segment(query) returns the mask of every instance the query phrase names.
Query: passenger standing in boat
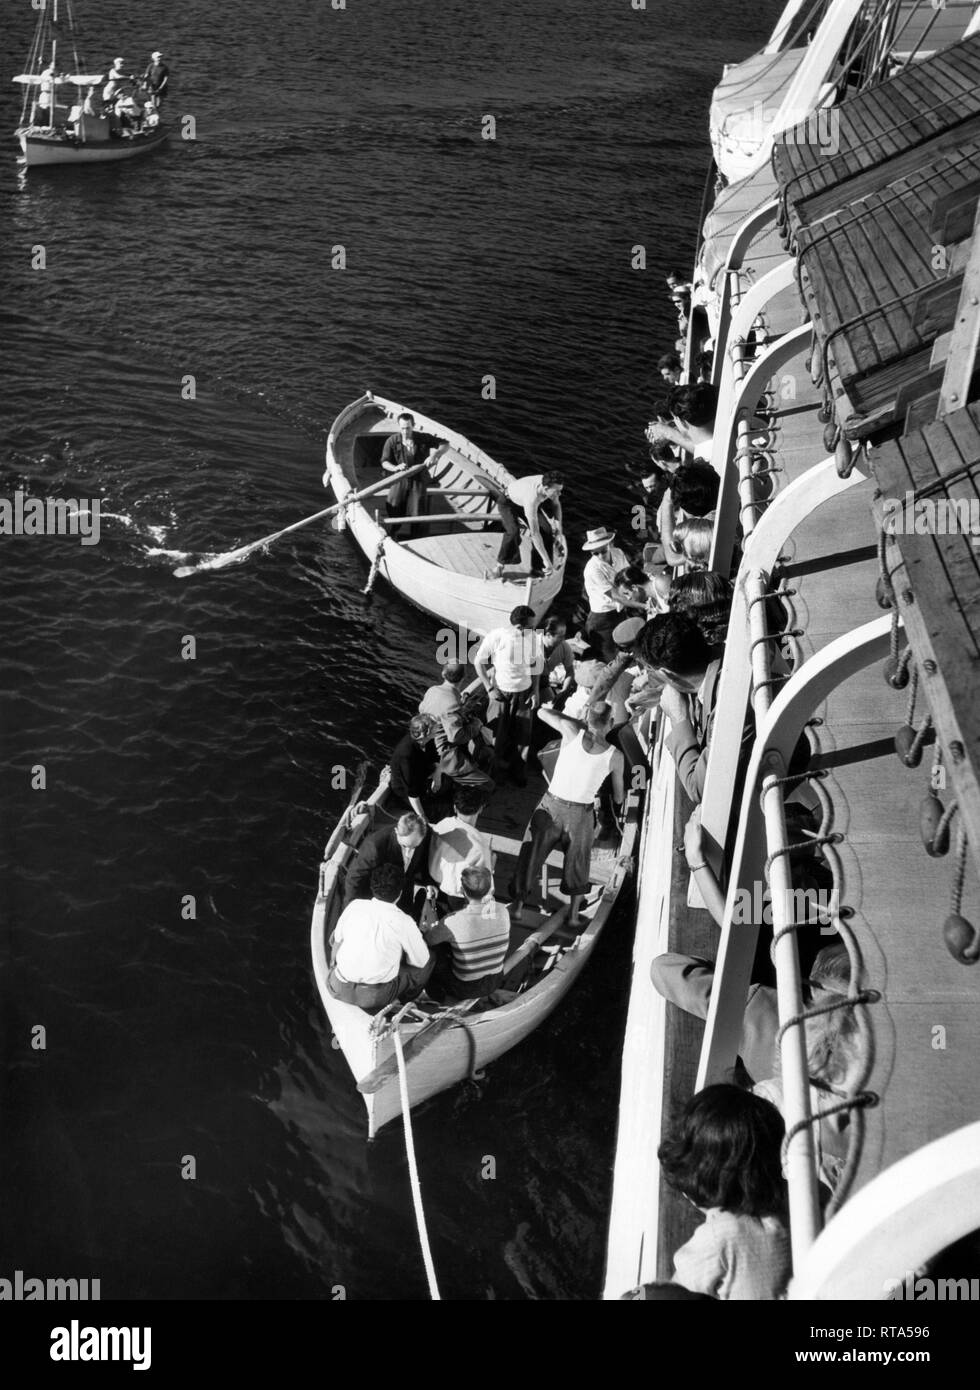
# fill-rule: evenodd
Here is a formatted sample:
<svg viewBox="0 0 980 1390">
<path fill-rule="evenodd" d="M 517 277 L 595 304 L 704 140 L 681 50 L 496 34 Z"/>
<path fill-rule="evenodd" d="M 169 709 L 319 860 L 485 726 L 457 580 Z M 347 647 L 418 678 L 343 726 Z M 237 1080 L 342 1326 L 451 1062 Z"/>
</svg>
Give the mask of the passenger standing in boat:
<svg viewBox="0 0 980 1390">
<path fill-rule="evenodd" d="M 486 573 L 486 578 L 501 578 L 506 565 L 520 561 L 520 542 L 522 530 L 529 532 L 532 549 L 530 569 L 546 576 L 551 574 L 558 557 L 557 552 L 562 532 L 562 512 L 560 498 L 564 482 L 561 473 L 549 472 L 541 475 L 531 475 L 511 480 L 505 489 L 501 489 L 488 475 L 481 475 L 488 490 L 494 498 L 504 531 L 495 567 Z M 541 518 L 547 519 L 551 531 L 553 554 L 549 554 L 542 535 Z"/>
<path fill-rule="evenodd" d="M 776 1300 L 783 1296 L 791 1273 L 790 1241 L 786 1223 L 786 1190 L 781 1171 L 782 1118 L 774 1105 L 731 1084 L 707 1086 L 689 1101 L 672 1135 L 661 1144 L 658 1153 L 664 1180 L 705 1213 L 705 1222 L 675 1255 L 673 1280 L 688 1290 L 731 1301 Z"/>
<path fill-rule="evenodd" d="M 561 891 L 570 897 L 569 926 L 578 927 L 580 900 L 590 887 L 591 855 L 595 832 L 594 801 L 607 777 L 611 778 L 613 807 L 619 814 L 624 797 L 624 760 L 622 752 L 606 740 L 613 723 L 613 708 L 603 701 L 590 707 L 583 722 L 543 706 L 537 716 L 561 734 L 562 744 L 548 789 L 533 812 L 524 836 L 512 889 L 513 895 L 512 912 L 518 916 L 525 902 L 538 892 L 541 872 L 550 852 L 558 846 L 564 851 Z"/>
<path fill-rule="evenodd" d="M 344 906 L 353 900 L 370 898 L 373 871 L 381 864 L 393 865 L 402 875 L 402 889 L 396 904 L 417 921 L 420 914 L 424 889 L 431 881 L 428 873 L 431 833 L 424 818 L 414 812 L 406 812 L 395 824 L 373 832 L 364 839 L 347 867 Z"/>
<path fill-rule="evenodd" d="M 612 631 L 622 619 L 623 610 L 628 608 L 645 614 L 645 605 L 615 592 L 615 575 L 628 566 L 629 560 L 625 553 L 614 545 L 615 532 L 605 527 L 588 530 L 582 549 L 591 555 L 584 568 L 583 580 L 589 607 L 589 615 L 584 628 L 586 636 L 600 651 L 604 661 L 612 661 L 617 653 L 612 638 Z"/>
<path fill-rule="evenodd" d="M 488 721 L 495 733 L 494 772 L 498 781 L 509 779 L 519 786 L 526 785 L 526 769 L 522 755 L 520 722 L 526 712 L 536 709 L 540 701 L 540 683 L 545 664 L 542 636 L 534 627 L 534 610 L 521 604 L 510 613 L 510 626 L 493 629 L 484 637 L 474 657 L 474 667 L 490 697 Z M 530 743 L 529 730 L 523 744 Z"/>
<path fill-rule="evenodd" d="M 56 104 L 55 87 L 58 80 L 52 64 L 43 69 L 40 75 L 40 83 L 35 108 L 34 123 L 38 125 L 48 125 L 53 123 Z"/>
<path fill-rule="evenodd" d="M 459 908 L 465 904 L 461 878 L 463 870 L 472 867 L 491 868 L 492 858 L 491 844 L 488 836 L 477 829 L 476 823 L 485 805 L 485 796 L 479 788 L 463 785 L 456 789 L 454 797 L 454 814 L 433 824 L 429 864 L 429 876 L 436 886 L 443 902 Z"/>
<path fill-rule="evenodd" d="M 510 934 L 510 916 L 506 907 L 496 902 L 492 895 L 493 882 L 490 870 L 483 866 L 470 866 L 461 871 L 460 882 L 466 905 L 462 909 L 445 917 L 427 934 L 429 949 L 444 946 L 449 949 L 437 953 L 437 961 L 428 991 L 439 998 L 464 999 L 485 997 L 501 986 L 501 969 L 507 956 Z"/>
<path fill-rule="evenodd" d="M 398 474 L 422 462 L 424 445 L 422 438 L 416 434 L 414 417 L 407 411 L 397 417 L 398 433 L 390 435 L 385 442 L 381 458 L 381 467 L 386 473 Z M 423 472 L 409 478 L 395 481 L 388 493 L 386 510 L 389 517 L 402 516 L 423 516 L 428 508 L 428 476 Z M 394 540 L 409 539 L 420 531 L 409 524 L 388 528 L 388 533 Z M 436 452 L 434 448 L 429 454 L 430 459 Z"/>
<path fill-rule="evenodd" d="M 154 51 L 151 55 L 151 60 L 142 77 L 142 83 L 154 104 L 155 109 L 159 110 L 167 94 L 169 81 L 169 69 L 163 61 L 163 54 L 159 51 Z"/>
<path fill-rule="evenodd" d="M 112 108 L 126 85 L 134 86 L 134 77 L 124 72 L 125 61 L 122 57 L 118 57 L 114 60 L 102 93 L 102 98 L 107 108 Z"/>
<path fill-rule="evenodd" d="M 341 913 L 331 940 L 331 965 L 326 986 L 335 998 L 373 1013 L 396 1000 L 408 1000 L 417 997 L 436 964 L 415 921 L 396 905 L 403 888 L 403 874 L 395 865 L 384 863 L 375 868 L 371 877 L 371 899 L 353 899 Z"/>
</svg>

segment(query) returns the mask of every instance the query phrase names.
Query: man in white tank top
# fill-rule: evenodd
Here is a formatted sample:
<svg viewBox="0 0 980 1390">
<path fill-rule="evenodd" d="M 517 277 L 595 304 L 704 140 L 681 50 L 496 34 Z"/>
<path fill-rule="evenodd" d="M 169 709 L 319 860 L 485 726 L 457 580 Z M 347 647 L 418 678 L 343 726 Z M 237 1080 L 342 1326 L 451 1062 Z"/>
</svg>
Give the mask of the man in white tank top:
<svg viewBox="0 0 980 1390">
<path fill-rule="evenodd" d="M 562 743 L 549 788 L 532 814 L 521 850 L 513 888 L 512 916 L 520 913 L 524 902 L 537 891 L 542 867 L 551 851 L 560 846 L 564 852 L 561 888 L 570 898 L 569 926 L 580 926 L 578 915 L 581 899 L 590 886 L 591 854 L 594 835 L 594 799 L 607 776 L 611 778 L 614 805 L 620 810 L 624 796 L 624 759 L 621 751 L 608 743 L 606 736 L 613 722 L 611 706 L 599 701 L 588 709 L 584 722 L 543 706 L 536 713 L 561 734 Z"/>
</svg>

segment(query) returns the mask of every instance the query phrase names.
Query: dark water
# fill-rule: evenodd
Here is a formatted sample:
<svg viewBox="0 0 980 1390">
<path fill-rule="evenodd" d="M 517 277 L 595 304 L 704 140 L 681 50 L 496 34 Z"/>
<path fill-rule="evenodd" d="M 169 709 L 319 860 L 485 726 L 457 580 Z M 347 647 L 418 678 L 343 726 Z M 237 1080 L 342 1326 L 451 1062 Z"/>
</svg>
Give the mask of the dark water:
<svg viewBox="0 0 980 1390">
<path fill-rule="evenodd" d="M 675 337 L 662 274 L 688 262 L 707 156 L 706 105 L 721 65 L 759 46 L 780 6 L 655 0 L 638 13 L 624 0 L 350 0 L 344 12 L 327 4 L 95 3 L 83 6 L 83 53 L 96 69 L 118 53 L 140 64 L 158 46 L 172 63 L 172 115 L 193 114 L 199 138 L 127 166 L 21 174 L 11 144 L 0 177 L 7 222 L 6 397 L 0 491 L 103 499 L 102 544 L 24 537 L 2 540 L 3 1032 L 0 1275 L 100 1276 L 104 1297 L 253 1298 L 425 1297 L 399 1129 L 366 1146 L 361 1105 L 323 1019 L 308 965 L 308 921 L 321 845 L 347 796 L 332 787 L 333 768 L 383 756 L 434 670 L 435 624 L 380 589 L 369 607 L 359 594 L 367 571 L 348 538 L 316 527 L 237 568 L 179 583 L 165 551 L 215 550 L 265 534 L 324 505 L 320 481 L 325 433 L 336 411 L 369 385 L 466 433 L 514 469 L 564 469 L 569 530 L 623 521 L 628 499 L 623 463 L 639 456 L 657 353 Z M 595 1298 L 601 1281 L 632 922 L 625 911 L 608 931 L 590 971 L 553 1022 L 492 1068 L 482 1088 L 444 1095 L 417 1114 L 416 1135 L 436 1266 L 446 1298 Z M 20 71 L 34 14 L 26 4 L 7 23 L 4 73 Z M 16 89 L 4 86 L 2 129 L 16 125 Z M 647 246 L 647 272 L 629 269 L 633 244 Z M 184 894 L 197 898 L 197 921 L 181 920 Z M 197 1180 L 180 1179 L 182 1156 L 196 1157 Z M 184 375 L 196 377 L 197 400 L 180 399 Z M 497 140 L 480 138 L 484 115 L 496 117 Z M 481 399 L 483 375 L 496 377 L 497 399 Z M 347 270 L 330 270 L 335 245 L 346 248 Z M 46 1051 L 30 1048 L 34 1026 L 46 1028 Z M 35 245 L 45 247 L 47 269 L 30 269 Z M 196 638 L 197 660 L 180 658 L 186 635 Z M 36 764 L 46 768 L 46 790 L 29 785 Z"/>
</svg>

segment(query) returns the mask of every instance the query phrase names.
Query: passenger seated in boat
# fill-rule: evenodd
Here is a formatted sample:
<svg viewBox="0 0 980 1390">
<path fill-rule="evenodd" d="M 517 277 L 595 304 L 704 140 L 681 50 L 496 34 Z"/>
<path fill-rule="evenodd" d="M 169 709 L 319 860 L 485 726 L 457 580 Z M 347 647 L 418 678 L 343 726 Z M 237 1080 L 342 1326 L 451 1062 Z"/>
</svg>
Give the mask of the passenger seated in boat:
<svg viewBox="0 0 980 1390">
<path fill-rule="evenodd" d="M 390 435 L 385 442 L 381 457 L 381 468 L 388 473 L 397 474 L 417 465 L 437 453 L 435 449 L 427 450 L 422 437 L 416 433 L 414 417 L 407 411 L 397 417 L 398 433 Z M 409 478 L 395 480 L 387 495 L 386 512 L 389 517 L 425 515 L 428 509 L 428 474 L 424 471 Z M 407 523 L 400 526 L 387 528 L 389 536 L 396 540 L 409 539 L 415 535 L 425 533 Z"/>
<path fill-rule="evenodd" d="M 671 417 L 670 423 L 658 420 L 652 421 L 647 428 L 646 437 L 650 443 L 668 442 L 689 453 L 695 458 L 710 463 L 717 398 L 715 388 L 707 383 L 676 386 L 668 398 L 668 407 Z"/>
<path fill-rule="evenodd" d="M 396 1000 L 406 1001 L 417 997 L 432 972 L 435 963 L 415 922 L 396 905 L 403 888 L 402 870 L 391 864 L 382 863 L 371 874 L 371 899 L 354 899 L 343 909 L 331 939 L 331 965 L 326 986 L 335 998 L 373 1013 Z"/>
<path fill-rule="evenodd" d="M 450 663 L 444 669 L 442 683 L 427 690 L 419 707 L 420 712 L 432 719 L 434 745 L 437 756 L 437 775 L 453 784 L 467 784 L 481 788 L 486 799 L 493 793 L 495 785 L 488 769 L 493 762 L 493 752 L 484 736 L 483 722 L 474 711 L 465 709 L 458 689 L 465 675 L 465 667 L 459 663 Z"/>
<path fill-rule="evenodd" d="M 118 97 L 115 103 L 115 113 L 123 129 L 136 131 L 140 129 L 143 114 L 142 109 L 133 96 L 128 94 L 123 94 Z"/>
<path fill-rule="evenodd" d="M 494 730 L 494 776 L 499 783 L 508 779 L 518 786 L 526 785 L 526 770 L 521 748 L 529 742 L 529 731 L 522 743 L 521 722 L 526 712 L 535 710 L 540 702 L 540 684 L 545 665 L 542 635 L 534 628 L 535 616 L 530 606 L 520 605 L 510 612 L 510 626 L 492 629 L 483 639 L 474 657 L 475 669 L 490 697 L 486 721 Z"/>
<path fill-rule="evenodd" d="M 607 741 L 613 721 L 612 706 L 602 701 L 590 707 L 583 722 L 543 706 L 537 716 L 560 734 L 562 742 L 549 787 L 529 819 L 512 887 L 514 916 L 539 892 L 540 873 L 550 852 L 558 846 L 564 851 L 561 889 L 570 899 L 569 926 L 580 926 L 579 906 L 590 885 L 592 848 L 595 834 L 594 801 L 605 779 L 611 777 L 613 805 L 618 813 L 624 800 L 623 753 Z"/>
<path fill-rule="evenodd" d="M 464 868 L 459 878 L 466 904 L 462 909 L 446 916 L 427 934 L 429 948 L 443 948 L 436 951 L 437 961 L 427 992 L 437 998 L 464 999 L 485 997 L 501 986 L 503 963 L 507 956 L 510 933 L 510 916 L 507 908 L 494 900 L 492 874 L 488 868 L 481 866 Z"/>
<path fill-rule="evenodd" d="M 485 805 L 485 797 L 480 788 L 463 785 L 455 789 L 453 815 L 433 824 L 429 863 L 429 874 L 432 882 L 437 886 L 441 902 L 461 908 L 465 902 L 461 879 L 462 872 L 469 867 L 493 867 L 490 837 L 477 829 L 477 821 Z"/>
<path fill-rule="evenodd" d="M 95 86 L 93 85 L 88 87 L 82 109 L 83 116 L 102 117 L 104 113 L 103 105 L 101 96 Z"/>
<path fill-rule="evenodd" d="M 428 873 L 431 833 L 424 818 L 413 812 L 406 812 L 392 825 L 373 832 L 365 837 L 347 866 L 344 906 L 354 900 L 371 898 L 373 872 L 381 864 L 394 865 L 402 875 L 402 889 L 396 905 L 418 922 L 424 897 L 424 887 L 431 881 Z"/>
<path fill-rule="evenodd" d="M 434 722 L 428 716 L 419 714 L 410 719 L 406 733 L 393 750 L 389 761 L 391 794 L 403 805 L 408 805 L 419 817 L 426 814 L 425 803 L 432 796 L 432 781 L 437 768 L 438 756 L 434 742 Z"/>
<path fill-rule="evenodd" d="M 673 1279 L 686 1290 L 732 1301 L 777 1300 L 783 1296 L 791 1273 L 790 1243 L 786 1222 L 787 1196 L 781 1170 L 782 1118 L 773 1104 L 733 1085 L 722 1084 L 706 1087 L 689 1100 L 676 1127 L 658 1149 L 662 1175 L 669 1185 L 705 1213 L 705 1221 L 675 1254 Z"/>
<path fill-rule="evenodd" d="M 654 617 L 645 627 L 638 643 L 638 653 L 643 663 L 661 676 L 665 683 L 659 706 L 670 721 L 671 728 L 665 742 L 674 760 L 678 775 L 692 801 L 700 802 L 704 787 L 709 745 L 714 725 L 721 661 L 714 657 L 698 625 L 688 615 L 671 612 Z"/>
<path fill-rule="evenodd" d="M 530 564 L 531 572 L 550 575 L 558 558 L 557 551 L 562 533 L 561 493 L 565 481 L 560 473 L 552 472 L 510 480 L 505 490 L 485 474 L 481 474 L 484 484 L 495 500 L 504 531 L 495 567 L 486 573 L 486 578 L 501 578 L 506 565 L 520 561 L 520 543 L 522 531 L 529 532 L 532 549 Z M 549 554 L 542 535 L 541 518 L 547 519 L 551 533 L 553 554 Z"/>
</svg>

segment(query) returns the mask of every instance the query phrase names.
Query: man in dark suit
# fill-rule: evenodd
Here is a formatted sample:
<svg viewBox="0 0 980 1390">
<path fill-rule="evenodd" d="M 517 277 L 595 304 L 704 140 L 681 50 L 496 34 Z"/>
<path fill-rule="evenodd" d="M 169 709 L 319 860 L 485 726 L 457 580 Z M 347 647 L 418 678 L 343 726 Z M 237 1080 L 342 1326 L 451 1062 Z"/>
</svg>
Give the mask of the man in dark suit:
<svg viewBox="0 0 980 1390">
<path fill-rule="evenodd" d="M 381 458 L 381 469 L 396 475 L 430 458 L 436 451 L 428 449 L 427 442 L 415 430 L 414 417 L 408 412 L 398 415 L 398 433 L 390 435 L 385 443 Z M 386 510 L 389 517 L 405 515 L 421 516 L 426 514 L 428 507 L 428 476 L 424 471 L 406 479 L 395 479 L 387 496 Z M 411 538 L 412 534 L 424 534 L 421 528 L 404 525 L 388 528 L 388 534 L 395 540 Z"/>
<path fill-rule="evenodd" d="M 371 899 L 371 874 L 380 864 L 391 864 L 403 874 L 402 889 L 396 905 L 418 921 L 425 886 L 432 882 L 428 868 L 431 832 L 425 821 L 413 812 L 406 812 L 394 825 L 378 830 L 367 836 L 348 867 L 344 903 L 345 907 L 353 899 Z"/>
</svg>

